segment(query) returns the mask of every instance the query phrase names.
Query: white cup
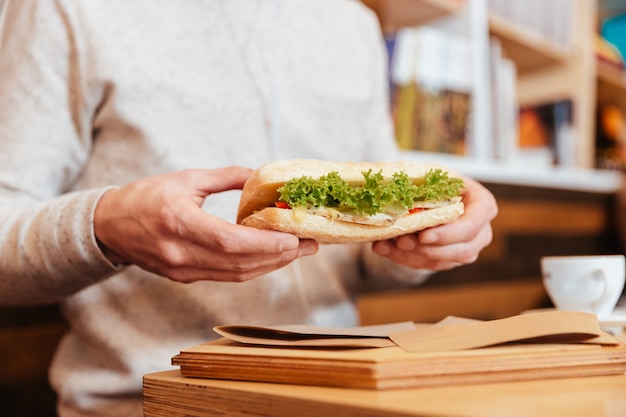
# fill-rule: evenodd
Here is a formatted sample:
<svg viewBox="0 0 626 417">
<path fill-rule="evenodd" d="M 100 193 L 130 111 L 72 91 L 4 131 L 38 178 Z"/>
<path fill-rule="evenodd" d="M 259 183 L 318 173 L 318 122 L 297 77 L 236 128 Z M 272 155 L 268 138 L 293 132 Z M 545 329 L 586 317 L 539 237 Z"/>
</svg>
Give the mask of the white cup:
<svg viewBox="0 0 626 417">
<path fill-rule="evenodd" d="M 541 266 L 544 288 L 557 309 L 579 311 L 594 313 L 600 318 L 610 317 L 624 288 L 625 282 L 625 257 L 620 255 L 590 256 L 547 256 L 541 258 Z"/>
</svg>

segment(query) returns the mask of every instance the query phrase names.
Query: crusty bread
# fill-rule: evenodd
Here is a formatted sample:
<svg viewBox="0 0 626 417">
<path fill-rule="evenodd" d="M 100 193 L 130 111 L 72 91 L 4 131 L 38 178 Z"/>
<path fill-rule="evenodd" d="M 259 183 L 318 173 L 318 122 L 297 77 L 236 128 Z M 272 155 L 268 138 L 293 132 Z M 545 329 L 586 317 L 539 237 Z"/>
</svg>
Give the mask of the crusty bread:
<svg viewBox="0 0 626 417">
<path fill-rule="evenodd" d="M 257 228 L 276 230 L 294 234 L 299 237 L 313 239 L 320 243 L 354 243 L 388 239 L 418 231 L 430 227 L 451 222 L 463 214 L 464 206 L 461 201 L 447 206 L 427 210 L 405 216 L 397 220 L 394 225 L 385 227 L 365 225 L 332 220 L 328 218 L 308 213 L 294 213 L 294 210 L 275 208 L 266 208 L 244 219 L 241 224 Z"/>
<path fill-rule="evenodd" d="M 275 208 L 275 203 L 279 196 L 277 189 L 291 179 L 306 176 L 317 178 L 336 170 L 344 180 L 353 185 L 360 185 L 364 183 L 362 172 L 370 169 L 374 172 L 381 171 L 384 177 L 390 177 L 395 173 L 403 171 L 411 178 L 422 178 L 431 169 L 441 169 L 447 172 L 450 177 L 459 177 L 457 173 L 444 166 L 431 163 L 411 161 L 377 162 L 335 162 L 305 159 L 272 161 L 255 170 L 244 186 L 238 211 L 237 222 L 244 225 L 262 229 L 269 229 L 292 233 L 302 238 L 310 238 L 322 243 L 338 243 L 361 242 L 387 239 L 453 221 L 463 213 L 463 202 L 454 203 L 443 207 L 428 210 L 405 216 L 397 220 L 394 225 L 385 227 L 365 225 L 332 220 L 328 218 L 299 211 Z"/>
</svg>

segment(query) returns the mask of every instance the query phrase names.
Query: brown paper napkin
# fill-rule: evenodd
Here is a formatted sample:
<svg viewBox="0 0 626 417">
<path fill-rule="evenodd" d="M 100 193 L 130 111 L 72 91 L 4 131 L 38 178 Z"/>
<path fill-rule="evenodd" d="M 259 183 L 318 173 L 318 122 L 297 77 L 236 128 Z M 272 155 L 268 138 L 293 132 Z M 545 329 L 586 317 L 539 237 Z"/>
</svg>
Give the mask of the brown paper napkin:
<svg viewBox="0 0 626 417">
<path fill-rule="evenodd" d="M 291 325 L 268 327 L 237 325 L 227 325 L 214 327 L 214 331 L 226 338 L 242 343 L 279 346 L 341 347 L 386 347 L 395 346 L 395 343 L 388 338 L 389 333 L 406 331 L 415 329 L 416 325 L 411 322 L 400 322 L 383 325 L 365 326 L 342 328 L 325 327 L 302 325 Z"/>
<path fill-rule="evenodd" d="M 595 314 L 555 310 L 553 311 L 519 315 L 497 320 L 484 321 L 455 317 L 449 317 L 435 324 L 417 325 L 411 322 L 404 322 L 373 326 L 362 326 L 346 328 L 334 328 L 298 325 L 269 327 L 238 325 L 217 326 L 213 329 L 223 337 L 242 343 L 259 345 L 280 346 L 315 347 L 383 347 L 398 346 L 410 352 L 446 351 L 479 348 L 513 342 L 552 343 L 590 343 L 602 345 L 620 345 L 619 341 L 601 330 Z"/>
<path fill-rule="evenodd" d="M 558 343 L 574 343 L 619 344 L 617 340 L 601 331 L 596 315 L 588 313 L 559 311 L 520 315 L 489 321 L 469 321 L 465 318 L 461 321 L 450 318 L 431 326 L 389 333 L 389 338 L 405 350 L 411 352 L 426 352 L 431 351 L 471 349 L 513 342 Z"/>
</svg>

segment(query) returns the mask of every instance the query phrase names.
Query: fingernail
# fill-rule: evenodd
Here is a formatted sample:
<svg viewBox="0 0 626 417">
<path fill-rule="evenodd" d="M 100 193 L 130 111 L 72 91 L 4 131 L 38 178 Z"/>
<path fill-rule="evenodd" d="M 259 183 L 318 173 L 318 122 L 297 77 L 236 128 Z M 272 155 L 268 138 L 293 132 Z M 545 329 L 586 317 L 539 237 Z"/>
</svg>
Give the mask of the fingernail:
<svg viewBox="0 0 626 417">
<path fill-rule="evenodd" d="M 421 234 L 420 233 L 419 239 L 420 243 L 425 244 L 432 244 L 437 242 L 439 238 L 438 234 L 434 232 L 425 232 Z"/>
<path fill-rule="evenodd" d="M 318 247 L 314 244 L 306 243 L 308 244 L 302 244 L 300 247 L 300 255 L 303 256 L 308 256 L 317 253 Z"/>
<path fill-rule="evenodd" d="M 295 237 L 290 237 L 283 240 L 280 248 L 282 252 L 283 251 L 289 251 L 294 250 L 299 248 L 300 244 L 300 243 L 299 239 L 294 236 Z"/>
<path fill-rule="evenodd" d="M 390 254 L 391 253 L 391 249 L 389 243 L 385 242 L 379 242 L 378 244 L 374 246 L 374 252 L 382 256 L 386 256 Z"/>
<path fill-rule="evenodd" d="M 414 236 L 406 236 L 406 237 L 398 239 L 397 242 L 397 247 L 402 250 L 407 251 L 412 251 L 417 247 L 417 243 Z"/>
</svg>

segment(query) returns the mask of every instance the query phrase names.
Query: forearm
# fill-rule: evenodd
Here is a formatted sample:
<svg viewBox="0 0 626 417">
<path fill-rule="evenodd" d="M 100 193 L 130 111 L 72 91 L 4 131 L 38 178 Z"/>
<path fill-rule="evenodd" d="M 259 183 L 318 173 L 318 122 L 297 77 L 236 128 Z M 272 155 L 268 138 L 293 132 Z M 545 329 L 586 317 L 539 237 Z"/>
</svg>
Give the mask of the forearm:
<svg viewBox="0 0 626 417">
<path fill-rule="evenodd" d="M 78 291 L 115 273 L 117 269 L 103 255 L 98 247 L 93 234 L 93 208 L 105 189 L 66 194 L 43 203 L 22 201 L 16 204 L 17 199 L 7 191 L 0 193 L 0 294 L 0 303 L 6 305 L 31 305 L 57 302 Z"/>
</svg>

